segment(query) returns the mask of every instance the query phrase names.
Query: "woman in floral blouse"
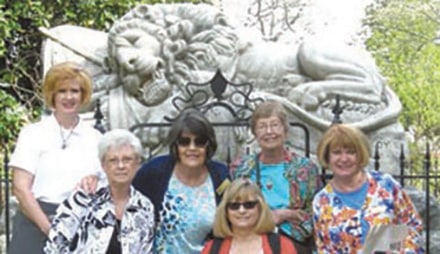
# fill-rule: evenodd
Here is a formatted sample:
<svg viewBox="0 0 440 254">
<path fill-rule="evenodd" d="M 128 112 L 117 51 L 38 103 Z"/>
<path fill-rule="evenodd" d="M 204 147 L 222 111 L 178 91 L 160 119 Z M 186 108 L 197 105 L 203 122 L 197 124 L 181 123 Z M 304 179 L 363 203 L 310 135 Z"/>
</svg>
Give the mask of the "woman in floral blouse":
<svg viewBox="0 0 440 254">
<path fill-rule="evenodd" d="M 422 222 L 410 199 L 397 182 L 388 174 L 368 171 L 366 167 L 369 161 L 370 149 L 366 136 L 358 129 L 345 125 L 333 125 L 325 134 L 318 145 L 317 153 L 319 162 L 323 167 L 328 168 L 333 172 L 333 179 L 314 197 L 313 204 L 315 237 L 318 253 L 345 253 L 356 254 L 362 251 L 367 234 L 373 226 L 386 224 L 407 225 L 408 231 L 407 237 L 400 243 L 395 243 L 386 251 L 397 251 L 397 253 L 423 253 Z"/>
<path fill-rule="evenodd" d="M 284 146 L 287 139 L 288 129 L 287 115 L 282 105 L 274 101 L 267 101 L 258 105 L 251 118 L 251 128 L 260 148 L 260 152 L 239 158 L 234 162 L 231 168 L 232 178 L 248 177 L 259 185 L 269 206 L 280 233 L 292 240 L 299 254 L 312 252 L 314 242 L 312 236 L 313 229 L 311 216 L 313 195 L 321 188 L 321 182 L 318 171 L 318 167 L 308 158 L 287 151 Z"/>
<path fill-rule="evenodd" d="M 139 139 L 133 134 L 126 130 L 120 130 L 116 129 L 106 133 L 100 141 L 98 148 L 99 157 L 108 181 L 108 185 L 99 189 L 93 194 L 87 194 L 82 188 L 76 191 L 58 207 L 57 212 L 52 222 L 52 227 L 49 233 L 49 238 L 44 249 L 46 253 L 78 253 L 113 254 L 117 253 L 128 254 L 143 254 L 152 253 L 154 234 L 154 208 L 149 199 L 131 187 L 131 183 L 140 165 L 142 149 Z"/>
</svg>

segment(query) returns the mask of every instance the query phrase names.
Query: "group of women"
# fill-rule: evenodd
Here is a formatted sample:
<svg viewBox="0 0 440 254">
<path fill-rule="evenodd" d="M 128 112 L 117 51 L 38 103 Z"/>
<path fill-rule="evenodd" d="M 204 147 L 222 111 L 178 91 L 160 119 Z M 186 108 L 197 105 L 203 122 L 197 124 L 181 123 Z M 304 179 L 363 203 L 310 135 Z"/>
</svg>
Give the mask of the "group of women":
<svg viewBox="0 0 440 254">
<path fill-rule="evenodd" d="M 368 140 L 360 130 L 344 124 L 331 126 L 318 144 L 317 157 L 320 164 L 333 172 L 333 178 L 323 188 L 317 166 L 309 159 L 288 151 L 285 147 L 288 134 L 288 117 L 280 103 L 269 101 L 257 105 L 251 120 L 251 130 L 260 148 L 257 153 L 237 158 L 229 169 L 225 164 L 212 160 L 218 146 L 214 129 L 202 113 L 194 109 L 184 110 L 172 124 L 169 134 L 169 154 L 142 163 L 142 148 L 139 139 L 126 130 L 112 130 L 102 135 L 83 123 L 79 116 L 80 108 L 89 101 L 92 89 L 90 78 L 86 72 L 73 63 L 62 63 L 53 67 L 46 75 L 43 88 L 46 104 L 53 109 L 53 113 L 39 122 L 27 126 L 21 131 L 10 164 L 13 170 L 13 189 L 21 208 L 14 220 L 14 228 L 9 253 L 260 253 L 357 253 L 362 250 L 368 230 L 378 224 L 402 224 L 408 227 L 407 237 L 398 245 L 394 244 L 389 250 L 407 253 L 423 253 L 422 222 L 410 199 L 391 176 L 368 170 L 369 149 Z"/>
</svg>

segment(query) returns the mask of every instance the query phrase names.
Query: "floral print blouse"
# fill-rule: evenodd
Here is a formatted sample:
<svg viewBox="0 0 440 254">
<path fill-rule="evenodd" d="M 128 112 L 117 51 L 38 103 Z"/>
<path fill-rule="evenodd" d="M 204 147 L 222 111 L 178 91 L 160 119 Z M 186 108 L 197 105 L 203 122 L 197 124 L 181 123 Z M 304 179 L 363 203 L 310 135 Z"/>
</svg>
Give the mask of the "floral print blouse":
<svg viewBox="0 0 440 254">
<path fill-rule="evenodd" d="M 423 247 L 422 228 L 422 221 L 409 197 L 401 188 L 398 182 L 393 179 L 391 175 L 378 172 L 367 172 L 368 185 L 366 197 L 361 209 L 359 210 L 345 204 L 333 189 L 330 183 L 316 195 L 313 202 L 315 237 L 318 253 L 339 254 L 339 253 L 356 254 L 362 249 L 363 245 L 362 240 L 368 232 L 363 232 L 362 223 L 367 223 L 369 228 L 375 225 L 382 224 L 404 224 L 408 226 L 409 230 L 408 235 L 405 240 L 403 248 L 399 253 L 424 253 Z"/>
<path fill-rule="evenodd" d="M 45 253 L 102 253 L 106 253 L 114 230 L 116 227 L 116 218 L 113 204 L 111 198 L 109 187 L 105 187 L 98 190 L 95 195 L 89 195 L 81 190 L 75 192 L 58 207 L 57 212 L 52 221 L 52 226 L 49 234 L 49 238 L 44 249 Z M 154 209 L 150 200 L 131 187 L 130 193 L 130 197 L 123 215 L 120 228 L 118 232 L 123 254 L 144 254 L 152 252 L 154 233 Z"/>
<path fill-rule="evenodd" d="M 311 214 L 312 212 L 312 201 L 315 194 L 319 191 L 322 186 L 322 182 L 319 174 L 318 167 L 309 158 L 300 156 L 285 149 L 283 152 L 284 154 L 284 171 L 282 175 L 288 183 L 289 189 L 287 190 L 289 198 L 289 206 L 284 208 L 303 209 Z M 259 154 L 252 154 L 236 159 L 231 166 L 231 178 L 235 179 L 239 177 L 251 177 L 259 167 L 256 163 L 260 163 Z M 290 232 L 283 232 L 288 235 L 289 235 L 299 241 L 303 241 L 307 237 L 302 233 L 300 232 L 305 231 L 296 225 L 291 224 Z M 303 223 L 311 226 L 312 220 L 310 215 L 310 218 Z M 270 208 L 272 209 L 271 200 L 267 200 Z M 265 181 L 265 179 L 261 179 L 261 183 Z"/>
<path fill-rule="evenodd" d="M 155 253 L 168 254 L 174 254 L 178 253 L 191 254 L 199 254 L 203 247 L 206 237 L 211 231 L 214 220 L 216 205 L 214 192 L 211 177 L 207 177 L 205 181 L 202 185 L 195 187 L 190 187 L 180 182 L 174 174 L 173 174 L 170 180 L 168 188 L 164 198 L 162 209 L 160 212 L 160 219 L 156 228 L 155 249 Z"/>
</svg>

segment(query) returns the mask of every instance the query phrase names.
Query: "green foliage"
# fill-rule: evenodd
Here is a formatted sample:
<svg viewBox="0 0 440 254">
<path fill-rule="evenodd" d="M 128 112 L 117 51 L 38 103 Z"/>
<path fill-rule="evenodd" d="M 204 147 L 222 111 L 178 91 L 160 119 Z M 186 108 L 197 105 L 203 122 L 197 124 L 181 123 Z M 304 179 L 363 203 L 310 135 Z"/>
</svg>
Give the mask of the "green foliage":
<svg viewBox="0 0 440 254">
<path fill-rule="evenodd" d="M 422 137 L 432 138 L 440 135 L 440 115 L 438 111 L 440 104 L 438 98 L 440 94 L 440 72 L 440 46 L 436 45 L 433 41 L 440 26 L 436 17 L 437 4 L 426 1 L 411 1 L 391 0 L 378 9 L 370 10 L 366 23 L 371 28 L 372 34 L 367 41 L 368 50 L 372 53 L 383 74 L 387 77 L 390 87 L 397 93 L 404 107 L 401 117 L 402 123 L 406 129 L 411 128 L 414 132 L 416 140 Z"/>
<path fill-rule="evenodd" d="M 26 121 L 27 117 L 23 107 L 21 107 L 13 97 L 4 92 L 5 91 L 0 90 L 0 112 L 3 112 L 0 115 L 0 135 L 1 139 L 0 143 L 4 145 L 8 145 L 8 151 L 11 145 L 15 139 L 23 123 Z M 2 146 L 0 149 L 5 149 Z"/>
<path fill-rule="evenodd" d="M 424 174 L 425 149 L 428 142 L 431 150 L 435 152 L 439 149 L 438 138 L 440 134 L 440 99 L 440 45 L 435 44 L 434 40 L 440 27 L 438 14 L 440 9 L 439 1 L 401 0 L 380 1 L 379 8 L 373 8 L 368 11 L 368 16 L 364 23 L 371 28 L 371 36 L 367 41 L 367 48 L 373 55 L 379 67 L 388 80 L 390 86 L 400 98 L 403 108 L 400 119 L 405 129 L 411 133 L 413 137 L 409 145 L 411 158 L 408 162 L 410 173 L 415 174 Z M 420 187 L 427 184 L 423 181 L 414 181 L 413 185 Z M 431 167 L 431 171 L 436 170 Z"/>
</svg>

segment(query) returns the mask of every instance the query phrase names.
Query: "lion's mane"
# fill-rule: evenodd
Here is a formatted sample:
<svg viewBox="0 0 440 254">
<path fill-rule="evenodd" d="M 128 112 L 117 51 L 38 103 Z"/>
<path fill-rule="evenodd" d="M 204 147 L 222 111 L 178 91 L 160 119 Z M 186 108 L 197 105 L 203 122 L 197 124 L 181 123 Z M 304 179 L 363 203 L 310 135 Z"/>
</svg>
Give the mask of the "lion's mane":
<svg viewBox="0 0 440 254">
<path fill-rule="evenodd" d="M 154 5 L 140 5 L 133 9 L 116 22 L 109 32 L 108 38 L 109 54 L 109 62 L 117 72 L 118 66 L 114 56 L 115 46 L 115 39 L 118 34 L 129 29 L 140 29 L 156 38 L 162 44 L 161 59 L 164 64 L 165 77 L 171 85 L 180 84 L 185 84 L 189 81 L 196 80 L 195 71 L 204 71 L 213 72 L 223 66 L 233 67 L 232 64 L 239 50 L 237 46 L 238 37 L 234 28 L 230 26 L 226 17 L 218 10 L 211 6 L 203 4 L 196 5 L 186 4 L 165 5 L 158 4 Z"/>
</svg>

